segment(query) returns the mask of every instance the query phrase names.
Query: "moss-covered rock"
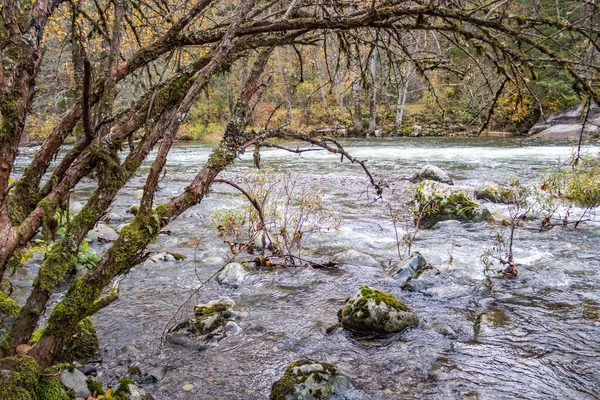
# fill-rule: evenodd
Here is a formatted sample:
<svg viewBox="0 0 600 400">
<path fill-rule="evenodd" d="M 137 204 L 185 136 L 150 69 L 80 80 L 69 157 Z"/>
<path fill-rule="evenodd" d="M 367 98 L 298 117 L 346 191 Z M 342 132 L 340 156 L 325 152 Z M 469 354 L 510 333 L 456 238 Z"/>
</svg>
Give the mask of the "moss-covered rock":
<svg viewBox="0 0 600 400">
<path fill-rule="evenodd" d="M 441 183 L 428 180 L 424 180 L 417 188 L 415 193 L 413 211 L 415 222 L 422 228 L 431 228 L 438 222 L 448 220 L 454 220 L 476 222 L 484 221 L 491 218 L 490 212 L 485 208 L 479 205 L 465 190 Z"/>
<path fill-rule="evenodd" d="M 474 192 L 476 199 L 482 200 L 486 200 L 494 203 L 498 203 L 509 204 L 514 202 L 515 193 L 512 189 L 495 184 L 496 183 L 486 182 L 486 183 L 477 187 Z"/>
<path fill-rule="evenodd" d="M 416 327 L 419 322 L 419 318 L 403 303 L 392 294 L 382 292 L 367 286 L 363 286 L 355 295 L 347 300 L 344 308 L 338 312 L 338 317 L 342 326 L 355 332 L 382 334 L 389 334 L 401 331 L 409 327 Z"/>
<path fill-rule="evenodd" d="M 75 332 L 64 348 L 62 353 L 57 358 L 57 362 L 66 362 L 77 361 L 83 363 L 90 361 L 99 350 L 99 343 L 97 334 L 90 317 L 86 317 L 77 324 Z M 29 343 L 32 345 L 39 341 L 43 333 L 44 328 L 42 327 L 34 332 Z"/>
<path fill-rule="evenodd" d="M 345 393 L 353 389 L 350 379 L 341 373 L 335 365 L 311 360 L 300 360 L 292 363 L 288 366 L 282 378 L 273 384 L 269 400 L 316 400 L 337 399 L 346 398 Z"/>
<path fill-rule="evenodd" d="M 38 364 L 32 357 L 19 355 L 0 359 L 0 399 L 5 400 L 34 400 L 36 397 L 36 392 L 40 375 L 40 368 Z"/>
<path fill-rule="evenodd" d="M 187 320 L 169 329 L 167 336 L 167 340 L 171 343 L 181 345 L 186 347 L 200 350 L 221 340 L 229 334 L 237 334 L 242 330 L 234 321 L 237 314 L 233 308 L 235 304 L 230 298 L 223 297 L 205 304 L 200 304 L 194 307 L 194 317 Z"/>
</svg>

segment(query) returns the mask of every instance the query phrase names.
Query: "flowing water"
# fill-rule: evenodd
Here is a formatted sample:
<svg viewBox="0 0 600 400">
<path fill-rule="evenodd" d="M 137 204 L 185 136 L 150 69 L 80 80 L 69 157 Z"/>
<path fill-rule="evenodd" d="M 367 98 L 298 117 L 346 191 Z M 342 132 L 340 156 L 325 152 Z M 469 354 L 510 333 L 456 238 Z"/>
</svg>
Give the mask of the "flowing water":
<svg viewBox="0 0 600 400">
<path fill-rule="evenodd" d="M 486 290 L 480 255 L 493 244 L 493 235 L 486 223 L 468 224 L 446 221 L 434 229 L 420 232 L 413 247 L 443 273 L 426 277 L 410 290 L 404 290 L 385 272 L 398 261 L 394 227 L 389 215 L 388 201 L 399 207 L 388 191 L 382 201 L 374 201 L 361 168 L 322 151 L 295 155 L 278 150 L 264 150 L 261 160 L 277 172 L 290 170 L 300 182 L 322 192 L 328 207 L 344 218 L 340 229 L 309 240 L 308 256 L 323 259 L 350 248 L 373 255 L 381 264 L 381 268 L 344 266 L 336 269 L 290 268 L 256 272 L 237 289 L 221 287 L 211 278 L 220 266 L 201 263 L 208 256 L 227 256 L 228 247 L 217 236 L 210 222 L 213 212 L 242 204 L 238 194 L 221 185 L 215 185 L 213 194 L 171 224 L 151 250 L 186 254 L 187 261 L 146 263 L 133 269 L 121 284 L 121 300 L 92 317 L 100 336 L 102 359 L 98 380 L 113 384 L 132 365 L 167 366 L 168 372 L 164 380 L 144 387 L 157 399 L 265 399 L 289 362 L 306 357 L 335 364 L 352 379 L 357 389 L 347 396 L 352 399 L 600 399 L 600 322 L 597 315 L 600 302 L 600 219 L 582 224 L 577 230 L 556 228 L 545 233 L 529 227 L 516 231 L 515 257 L 521 268 L 517 280 L 497 281 L 492 291 Z M 400 178 L 411 175 L 418 167 L 430 162 L 448 171 L 457 185 L 472 187 L 487 180 L 505 184 L 512 175 L 528 183 L 538 179 L 543 169 L 553 167 L 570 156 L 572 147 L 506 139 L 417 139 L 378 139 L 346 141 L 346 149 L 357 158 L 366 160 L 375 177 L 386 179 L 399 194 L 408 183 Z M 420 316 L 420 326 L 389 338 L 372 340 L 356 338 L 339 328 L 328 334 L 327 329 L 337 323 L 336 312 L 364 284 L 395 294 Z M 216 346 L 200 352 L 160 342 L 165 329 L 191 314 L 192 305 L 222 296 L 233 297 L 242 313 L 242 334 L 225 338 Z M 178 193 L 210 156 L 211 145 L 182 143 L 171 152 L 159 197 L 163 201 Z M 136 202 L 135 191 L 143 187 L 143 172 L 149 169 L 149 161 L 117 199 L 112 212 L 131 218 L 125 211 Z M 252 154 L 247 154 L 223 175 L 233 180 L 252 168 Z M 73 199 L 90 190 L 91 180 L 75 192 Z M 405 224 L 398 225 L 399 234 L 404 234 Z"/>
</svg>

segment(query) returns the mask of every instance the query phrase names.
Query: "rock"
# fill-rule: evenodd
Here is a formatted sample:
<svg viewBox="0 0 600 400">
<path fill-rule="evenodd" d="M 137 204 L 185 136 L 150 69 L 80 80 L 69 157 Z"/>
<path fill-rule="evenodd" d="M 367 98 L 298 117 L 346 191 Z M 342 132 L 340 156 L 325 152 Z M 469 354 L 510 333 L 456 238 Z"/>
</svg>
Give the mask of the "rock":
<svg viewBox="0 0 600 400">
<path fill-rule="evenodd" d="M 494 203 L 498 203 L 509 204 L 513 202 L 514 192 L 509 188 L 501 186 L 491 182 L 486 182 L 486 183 L 475 188 L 474 194 L 476 199 L 487 200 Z"/>
<path fill-rule="evenodd" d="M 136 362 L 129 365 L 127 378 L 132 380 L 139 384 L 148 384 L 155 383 L 162 380 L 166 375 L 167 371 L 167 367 L 163 366 L 153 367 L 146 367 L 140 363 Z"/>
<path fill-rule="evenodd" d="M 415 194 L 415 200 L 413 208 L 414 219 L 416 224 L 425 229 L 432 228 L 437 222 L 449 220 L 457 220 L 462 221 L 477 222 L 489 220 L 491 216 L 490 212 L 485 208 L 478 204 L 465 190 L 435 181 L 425 180 L 417 187 Z"/>
<path fill-rule="evenodd" d="M 342 326 L 355 332 L 360 332 L 382 334 L 387 334 L 399 332 L 409 327 L 416 327 L 419 322 L 419 318 L 403 303 L 397 299 L 394 295 L 376 290 L 370 287 L 363 286 L 355 295 L 347 300 L 345 306 L 338 313 L 338 318 Z"/>
<path fill-rule="evenodd" d="M 176 261 L 185 260 L 186 257 L 178 253 L 166 252 L 160 252 L 150 256 L 148 260 L 154 262 L 154 263 L 163 262 L 171 262 Z"/>
<path fill-rule="evenodd" d="M 418 252 L 414 252 L 412 255 L 398 266 L 392 270 L 391 275 L 395 280 L 397 280 L 403 284 L 409 280 L 418 277 L 419 273 L 428 265 L 424 257 Z"/>
<path fill-rule="evenodd" d="M 140 200 L 143 196 L 144 190 L 142 189 L 138 189 L 134 191 L 134 195 L 133 193 L 135 199 Z"/>
<path fill-rule="evenodd" d="M 91 392 L 88 388 L 87 381 L 87 376 L 77 369 L 71 370 L 63 370 L 60 375 L 60 379 L 62 384 L 67 388 L 73 390 L 77 397 L 81 397 L 86 399 L 91 396 Z"/>
<path fill-rule="evenodd" d="M 541 119 L 529 130 L 528 134 L 537 139 L 562 140 L 567 140 L 571 138 L 578 139 L 583 127 L 583 135 L 584 139 L 588 139 L 596 137 L 600 135 L 600 108 L 597 104 L 593 104 L 590 110 L 587 123 L 583 126 L 585 116 L 583 110 L 583 104 L 580 104 L 561 112 L 555 113 L 547 117 Z"/>
<path fill-rule="evenodd" d="M 351 249 L 343 252 L 338 253 L 333 256 L 332 261 L 333 261 L 339 264 L 352 265 L 362 267 L 370 267 L 377 268 L 381 267 L 380 263 L 371 256 L 367 254 L 359 252 L 355 250 Z"/>
<path fill-rule="evenodd" d="M 195 385 L 193 384 L 186 384 L 182 386 L 182 390 L 185 391 L 190 391 L 195 388 Z"/>
<path fill-rule="evenodd" d="M 382 137 L 383 135 L 383 134 L 382 130 L 377 129 L 373 131 L 373 133 L 374 137 Z"/>
<path fill-rule="evenodd" d="M 445 323 L 436 323 L 431 326 L 431 329 L 440 334 L 445 336 L 452 337 L 456 337 L 456 333 L 449 324 Z"/>
<path fill-rule="evenodd" d="M 292 363 L 288 366 L 282 378 L 273 384 L 269 400 L 324 400 L 343 399 L 347 398 L 346 393 L 352 390 L 353 386 L 349 378 L 341 373 L 335 365 L 311 360 L 300 360 Z"/>
<path fill-rule="evenodd" d="M 88 233 L 88 238 L 90 241 L 94 241 L 102 243 L 115 241 L 119 237 L 119 233 L 115 229 L 110 226 L 103 223 L 99 223 Z"/>
<path fill-rule="evenodd" d="M 242 264 L 238 263 L 229 263 L 220 271 L 215 278 L 220 285 L 229 286 L 236 288 L 246 279 L 249 274 L 246 268 Z"/>
<path fill-rule="evenodd" d="M 121 222 L 125 219 L 120 214 L 114 213 L 108 213 L 101 218 L 101 221 L 108 222 Z"/>
<path fill-rule="evenodd" d="M 226 264 L 226 260 L 222 257 L 216 256 L 211 256 L 203 259 L 201 262 L 203 266 L 212 267 L 222 266 Z"/>
<path fill-rule="evenodd" d="M 127 387 L 129 392 L 128 396 L 128 400 L 151 400 L 152 398 L 145 390 L 138 386 L 133 384 L 129 384 Z"/>
<path fill-rule="evenodd" d="M 167 340 L 171 343 L 194 349 L 201 350 L 215 344 L 224 338 L 229 334 L 238 334 L 242 329 L 232 329 L 231 325 L 227 329 L 227 323 L 235 320 L 237 314 L 233 309 L 235 303 L 229 297 L 222 297 L 205 304 L 200 304 L 194 307 L 194 317 L 189 319 L 170 328 L 167 334 Z"/>
<path fill-rule="evenodd" d="M 78 213 L 83 209 L 84 205 L 80 202 L 76 201 L 72 201 L 69 205 L 69 213 L 73 215 L 77 214 Z"/>
<path fill-rule="evenodd" d="M 496 309 L 487 309 L 479 314 L 477 317 L 473 327 L 474 334 L 478 336 L 492 336 L 496 333 L 494 331 L 505 326 L 509 323 L 510 319 L 504 311 Z"/>
<path fill-rule="evenodd" d="M 429 180 L 444 183 L 449 185 L 453 185 L 453 182 L 449 176 L 447 172 L 436 166 L 428 164 L 422 167 L 419 171 L 415 173 L 411 179 L 412 182 L 419 182 L 423 180 Z"/>
</svg>

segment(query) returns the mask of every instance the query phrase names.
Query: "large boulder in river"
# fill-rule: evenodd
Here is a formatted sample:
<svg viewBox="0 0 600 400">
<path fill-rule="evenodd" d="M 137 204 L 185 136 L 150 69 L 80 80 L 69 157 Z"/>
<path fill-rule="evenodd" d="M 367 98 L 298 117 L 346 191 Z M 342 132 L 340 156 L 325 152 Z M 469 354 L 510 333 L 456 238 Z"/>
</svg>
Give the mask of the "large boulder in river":
<svg viewBox="0 0 600 400">
<path fill-rule="evenodd" d="M 491 215 L 489 211 L 480 205 L 468 194 L 466 190 L 458 188 L 435 181 L 425 180 L 416 188 L 413 210 L 415 224 L 422 228 L 431 228 L 438 222 L 448 220 L 454 220 L 474 222 L 484 221 L 490 219 Z"/>
<path fill-rule="evenodd" d="M 415 173 L 411 179 L 412 182 L 419 182 L 423 180 L 428 180 L 435 181 L 451 185 L 453 185 L 453 181 L 449 176 L 447 172 L 436 166 L 429 164 L 422 167 L 419 171 Z"/>
<path fill-rule="evenodd" d="M 311 360 L 300 360 L 292 363 L 288 366 L 282 378 L 273 384 L 269 400 L 341 400 L 347 398 L 346 393 L 354 388 L 349 378 L 341 373 L 335 365 Z"/>
<path fill-rule="evenodd" d="M 555 113 L 539 120 L 528 132 L 534 138 L 552 140 L 561 140 L 578 139 L 583 130 L 583 139 L 588 139 L 600 136 L 600 108 L 597 104 L 593 104 L 587 116 L 587 121 L 584 121 L 585 115 L 582 103 L 561 112 Z"/>
<path fill-rule="evenodd" d="M 411 311 L 409 307 L 396 298 L 393 294 L 382 292 L 367 286 L 363 286 L 355 295 L 347 300 L 343 309 L 338 312 L 338 319 L 343 327 L 355 332 L 364 333 L 389 334 L 401 331 L 409 327 L 414 327 L 418 325 L 419 319 L 416 314 Z"/>
<path fill-rule="evenodd" d="M 482 200 L 486 200 L 494 203 L 498 203 L 509 204 L 514 202 L 514 191 L 511 189 L 491 182 L 487 182 L 482 185 L 477 186 L 474 192 L 476 199 Z"/>
<path fill-rule="evenodd" d="M 360 267 L 369 267 L 376 268 L 381 267 L 380 263 L 370 255 L 351 249 L 343 252 L 338 253 L 333 256 L 332 261 L 339 264 L 359 266 Z"/>
<path fill-rule="evenodd" d="M 205 304 L 200 304 L 194 307 L 194 317 L 189 319 L 170 328 L 167 334 L 167 341 L 171 343 L 194 349 L 201 350 L 215 344 L 228 335 L 234 335 L 240 332 L 241 328 L 236 324 L 235 319 L 238 314 L 233 308 L 235 304 L 233 300 L 227 297 L 222 297 Z"/>
</svg>

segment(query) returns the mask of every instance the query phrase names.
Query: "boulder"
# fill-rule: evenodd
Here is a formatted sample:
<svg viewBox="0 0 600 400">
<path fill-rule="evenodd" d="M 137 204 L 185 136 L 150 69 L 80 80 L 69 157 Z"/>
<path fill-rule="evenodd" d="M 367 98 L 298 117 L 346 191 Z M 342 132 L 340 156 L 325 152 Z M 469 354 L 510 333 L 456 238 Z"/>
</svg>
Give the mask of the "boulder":
<svg viewBox="0 0 600 400">
<path fill-rule="evenodd" d="M 485 208 L 480 205 L 463 189 L 458 188 L 442 183 L 429 180 L 424 180 L 417 188 L 415 194 L 415 201 L 413 207 L 413 211 L 415 222 L 421 228 L 427 229 L 433 227 L 437 222 L 449 220 L 457 220 L 462 221 L 477 222 L 489 220 L 491 216 L 490 212 Z"/>
<path fill-rule="evenodd" d="M 115 229 L 110 226 L 103 223 L 99 223 L 88 233 L 88 238 L 90 241 L 94 241 L 102 243 L 115 241 L 119 237 L 119 233 Z"/>
<path fill-rule="evenodd" d="M 567 140 L 571 138 L 578 139 L 583 127 L 583 136 L 585 139 L 593 138 L 600 135 L 600 108 L 597 104 L 593 104 L 587 117 L 587 122 L 583 125 L 585 116 L 583 110 L 583 104 L 580 104 L 561 112 L 558 112 L 542 118 L 529 130 L 528 134 L 534 138 L 554 140 Z"/>
<path fill-rule="evenodd" d="M 87 376 L 77 369 L 70 370 L 66 369 L 60 373 L 60 378 L 62 385 L 68 389 L 72 390 L 78 398 L 84 398 L 86 399 L 92 395 L 88 387 L 87 380 Z"/>
<path fill-rule="evenodd" d="M 221 285 L 228 286 L 236 288 L 246 279 L 249 274 L 248 270 L 242 264 L 238 263 L 229 263 L 220 271 L 215 278 L 217 282 Z"/>
<path fill-rule="evenodd" d="M 380 263 L 376 260 L 370 255 L 351 249 L 346 251 L 335 254 L 332 259 L 335 263 L 348 265 L 352 265 L 362 267 L 368 267 L 377 268 L 381 267 Z"/>
<path fill-rule="evenodd" d="M 419 318 L 403 303 L 397 299 L 394 295 L 376 290 L 370 287 L 363 286 L 355 295 L 347 300 L 345 306 L 338 313 L 338 319 L 343 327 L 355 332 L 359 332 L 381 334 L 389 334 L 401 331 L 409 327 L 416 327 L 419 322 Z"/>
<path fill-rule="evenodd" d="M 300 360 L 292 363 L 288 366 L 282 378 L 273 384 L 269 400 L 322 400 L 347 399 L 346 393 L 353 390 L 353 386 L 349 378 L 341 373 L 335 365 L 311 360 Z"/>
<path fill-rule="evenodd" d="M 449 176 L 447 172 L 436 166 L 428 164 L 422 167 L 419 171 L 415 173 L 411 179 L 412 182 L 419 182 L 423 180 L 429 180 L 444 183 L 449 185 L 453 185 L 453 182 Z"/>
<path fill-rule="evenodd" d="M 514 192 L 509 188 L 501 186 L 491 182 L 487 182 L 484 184 L 476 187 L 474 193 L 476 199 L 482 200 L 486 200 L 494 203 L 498 203 L 509 204 L 513 202 Z"/>
<path fill-rule="evenodd" d="M 235 319 L 238 314 L 234 310 L 234 301 L 227 297 L 222 297 L 205 304 L 200 304 L 194 307 L 194 317 L 189 319 L 170 328 L 167 334 L 167 341 L 171 343 L 194 349 L 201 350 L 217 343 L 228 335 L 233 335 L 241 332 L 241 328 L 235 324 Z M 229 322 L 233 322 L 236 326 L 228 325 Z"/>
<path fill-rule="evenodd" d="M 414 252 L 409 258 L 405 260 L 398 266 L 393 269 L 391 273 L 391 276 L 402 284 L 406 283 L 408 280 L 416 278 L 421 272 L 428 264 L 424 257 L 418 252 Z"/>
</svg>

